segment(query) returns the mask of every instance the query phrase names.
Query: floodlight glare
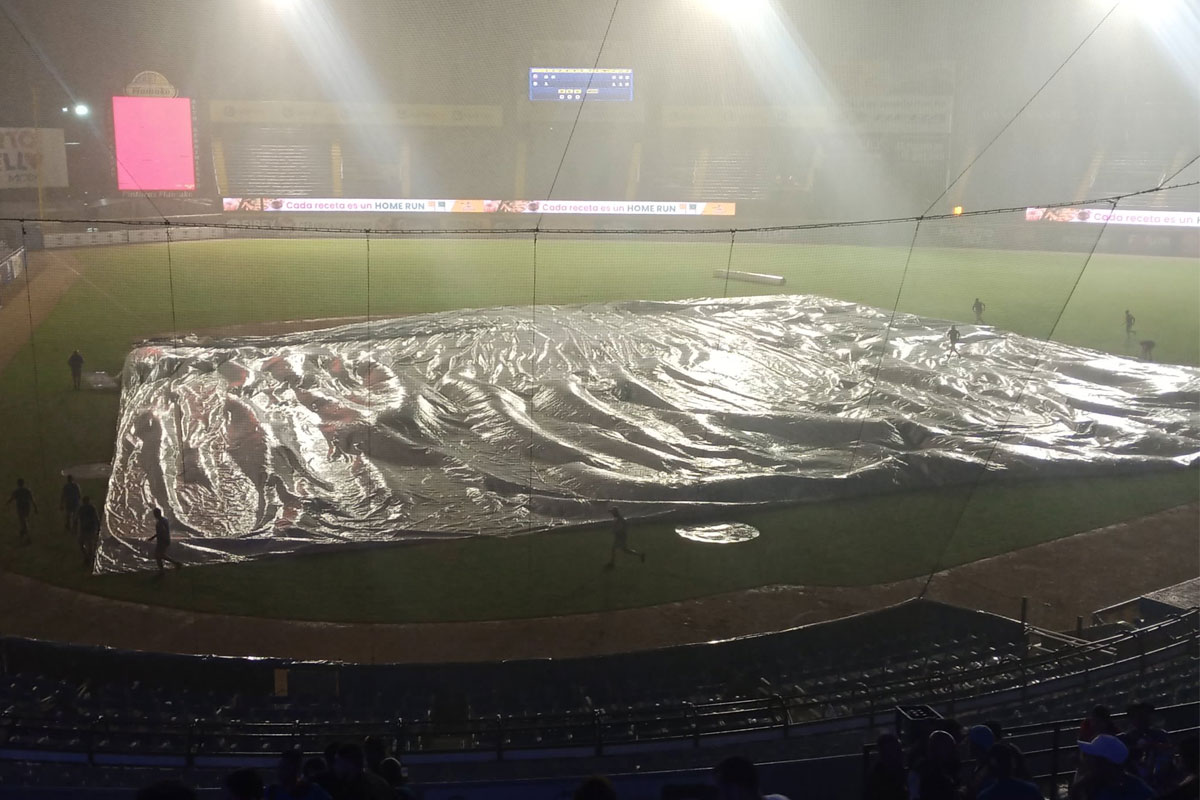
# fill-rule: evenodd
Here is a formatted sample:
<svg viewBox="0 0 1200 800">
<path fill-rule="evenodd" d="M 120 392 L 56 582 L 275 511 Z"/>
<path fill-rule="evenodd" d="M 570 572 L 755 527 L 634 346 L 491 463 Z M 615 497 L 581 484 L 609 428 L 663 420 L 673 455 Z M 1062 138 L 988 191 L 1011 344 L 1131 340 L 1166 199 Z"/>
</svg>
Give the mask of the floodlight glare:
<svg viewBox="0 0 1200 800">
<path fill-rule="evenodd" d="M 731 24 L 758 23 L 770 9 L 770 0 L 700 0 L 712 12 Z"/>
<path fill-rule="evenodd" d="M 88 115 L 90 110 L 87 105 L 82 103 L 74 105 L 74 111 L 75 115 L 80 117 L 84 117 Z"/>
</svg>

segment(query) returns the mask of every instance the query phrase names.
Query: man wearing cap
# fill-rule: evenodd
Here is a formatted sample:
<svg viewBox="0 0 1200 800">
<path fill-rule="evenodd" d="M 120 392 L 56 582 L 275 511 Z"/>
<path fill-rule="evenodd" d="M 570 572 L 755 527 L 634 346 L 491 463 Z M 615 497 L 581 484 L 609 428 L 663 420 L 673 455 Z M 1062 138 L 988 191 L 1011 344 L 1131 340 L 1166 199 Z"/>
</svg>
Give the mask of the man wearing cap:
<svg viewBox="0 0 1200 800">
<path fill-rule="evenodd" d="M 1079 742 L 1080 756 L 1080 767 L 1075 781 L 1070 788 L 1069 800 L 1149 800 L 1154 797 L 1154 791 L 1141 779 L 1125 771 L 1124 766 L 1129 756 L 1129 750 L 1123 742 L 1115 736 L 1102 733 L 1090 742 Z"/>
<path fill-rule="evenodd" d="M 966 783 L 966 796 L 972 798 L 977 797 L 980 791 L 994 780 L 987 755 L 996 741 L 996 737 L 990 728 L 984 725 L 975 725 L 968 729 L 967 736 L 968 750 L 974 765 Z"/>
</svg>

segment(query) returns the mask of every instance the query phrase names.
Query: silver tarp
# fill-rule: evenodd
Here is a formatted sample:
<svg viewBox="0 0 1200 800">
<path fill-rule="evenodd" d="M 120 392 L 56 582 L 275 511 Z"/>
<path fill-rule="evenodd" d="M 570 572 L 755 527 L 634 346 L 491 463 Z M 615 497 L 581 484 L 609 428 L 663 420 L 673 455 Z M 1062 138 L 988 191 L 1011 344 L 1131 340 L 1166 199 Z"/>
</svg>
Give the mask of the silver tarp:
<svg viewBox="0 0 1200 800">
<path fill-rule="evenodd" d="M 667 512 L 717 515 L 731 506 L 831 498 L 974 481 L 986 472 L 1011 479 L 1103 474 L 1187 466 L 1200 462 L 1200 369 L 1152 363 L 1020 336 L 982 326 L 961 325 L 960 355 L 949 353 L 948 322 L 900 314 L 889 332 L 889 312 L 809 295 L 771 297 L 459 311 L 369 322 L 278 336 L 145 343 L 127 358 L 99 571 L 149 569 L 150 508 L 160 505 L 174 524 L 174 556 L 190 564 L 237 561 L 324 545 L 518 533 L 602 521 L 614 504 L 632 518 Z"/>
</svg>

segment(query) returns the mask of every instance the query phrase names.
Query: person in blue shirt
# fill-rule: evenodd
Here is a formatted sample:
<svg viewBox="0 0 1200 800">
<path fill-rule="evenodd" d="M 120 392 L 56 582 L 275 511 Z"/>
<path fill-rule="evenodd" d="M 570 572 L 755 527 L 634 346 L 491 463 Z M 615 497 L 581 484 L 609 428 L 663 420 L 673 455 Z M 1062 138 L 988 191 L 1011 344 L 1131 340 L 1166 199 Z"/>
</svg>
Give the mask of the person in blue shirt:
<svg viewBox="0 0 1200 800">
<path fill-rule="evenodd" d="M 1079 742 L 1080 756 L 1080 767 L 1076 778 L 1069 791 L 1069 800 L 1149 800 L 1155 796 L 1153 789 L 1138 777 L 1127 772 L 1125 766 L 1129 756 L 1129 749 L 1117 736 L 1102 734 L 1090 742 Z"/>
</svg>

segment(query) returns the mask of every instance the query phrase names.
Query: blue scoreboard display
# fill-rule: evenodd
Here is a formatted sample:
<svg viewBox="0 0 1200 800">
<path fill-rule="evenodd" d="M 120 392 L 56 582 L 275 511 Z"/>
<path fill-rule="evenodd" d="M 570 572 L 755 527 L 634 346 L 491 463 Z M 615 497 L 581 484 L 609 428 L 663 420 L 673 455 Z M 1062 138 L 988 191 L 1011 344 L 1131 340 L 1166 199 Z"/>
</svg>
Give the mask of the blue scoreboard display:
<svg viewBox="0 0 1200 800">
<path fill-rule="evenodd" d="M 633 101 L 633 69 L 544 68 L 536 67 L 529 70 L 529 99 L 535 101 L 556 101 L 581 102 L 585 100 L 612 101 Z"/>
</svg>

